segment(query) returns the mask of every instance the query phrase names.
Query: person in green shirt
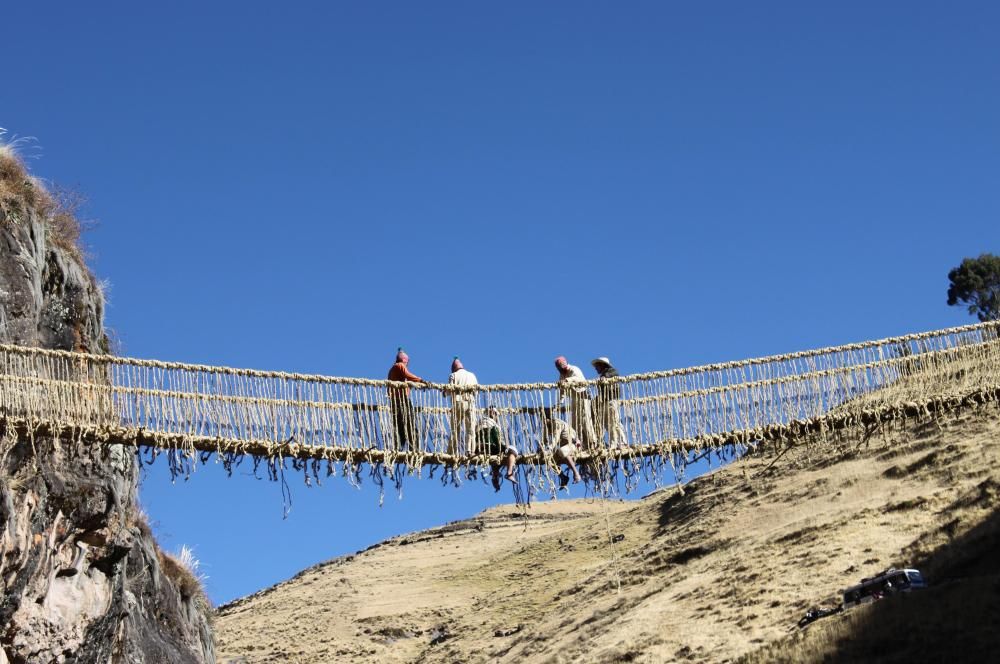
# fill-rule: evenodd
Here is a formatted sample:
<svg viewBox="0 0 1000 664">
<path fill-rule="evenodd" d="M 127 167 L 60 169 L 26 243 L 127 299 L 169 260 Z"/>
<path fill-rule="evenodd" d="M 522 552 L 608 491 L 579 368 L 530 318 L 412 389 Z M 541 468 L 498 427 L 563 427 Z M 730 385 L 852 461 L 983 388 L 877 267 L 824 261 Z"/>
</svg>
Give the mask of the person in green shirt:
<svg viewBox="0 0 1000 664">
<path fill-rule="evenodd" d="M 517 483 L 515 468 L 518 451 L 515 445 L 509 440 L 505 442 L 500 423 L 500 415 L 498 407 L 490 406 L 480 418 L 477 428 L 477 438 L 480 453 L 500 457 L 500 463 L 491 463 L 491 472 L 492 484 L 495 490 L 499 491 L 501 487 L 501 472 L 505 469 L 504 477 L 513 483 Z"/>
</svg>

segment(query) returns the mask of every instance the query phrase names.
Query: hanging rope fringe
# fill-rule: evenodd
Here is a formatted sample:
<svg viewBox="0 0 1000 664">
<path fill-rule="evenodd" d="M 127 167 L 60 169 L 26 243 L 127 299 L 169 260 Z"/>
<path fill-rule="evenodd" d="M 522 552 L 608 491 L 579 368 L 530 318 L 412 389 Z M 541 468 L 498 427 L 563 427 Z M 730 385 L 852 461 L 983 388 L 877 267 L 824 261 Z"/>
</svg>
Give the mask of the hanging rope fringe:
<svg viewBox="0 0 1000 664">
<path fill-rule="evenodd" d="M 822 349 L 612 379 L 619 390 L 602 389 L 601 381 L 590 381 L 587 392 L 564 404 L 554 382 L 470 386 L 403 384 L 388 381 L 227 368 L 0 345 L 0 417 L 4 430 L 32 440 L 39 434 L 98 444 L 127 444 L 166 451 L 172 474 L 186 476 L 212 452 L 228 473 L 246 457 L 266 461 L 267 475 L 286 487 L 285 460 L 309 483 L 320 482 L 320 463 L 359 485 L 365 463 L 381 491 L 387 479 L 401 495 L 403 478 L 428 466 L 442 466 L 442 482 L 457 485 L 499 460 L 470 443 L 464 404 L 473 402 L 473 414 L 496 407 L 503 438 L 519 449 L 518 500 L 557 490 L 559 470 L 551 453 L 549 415 L 569 421 L 585 440 L 576 460 L 596 495 L 619 492 L 619 470 L 629 491 L 643 479 L 658 482 L 665 465 L 675 465 L 678 477 L 688 462 L 714 453 L 724 461 L 764 442 L 779 447 L 801 435 L 822 437 L 854 431 L 867 436 L 887 422 L 995 402 L 1000 394 L 1000 323 L 992 322 Z"/>
</svg>

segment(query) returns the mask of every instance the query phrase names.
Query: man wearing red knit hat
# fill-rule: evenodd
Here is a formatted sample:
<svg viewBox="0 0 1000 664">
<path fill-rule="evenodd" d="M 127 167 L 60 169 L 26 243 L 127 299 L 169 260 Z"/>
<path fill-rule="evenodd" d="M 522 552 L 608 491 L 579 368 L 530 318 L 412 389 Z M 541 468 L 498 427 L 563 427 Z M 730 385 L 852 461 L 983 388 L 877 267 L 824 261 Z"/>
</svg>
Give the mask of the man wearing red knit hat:
<svg viewBox="0 0 1000 664">
<path fill-rule="evenodd" d="M 398 451 L 407 449 L 408 445 L 416 446 L 419 441 L 416 424 L 414 408 L 410 398 L 410 388 L 405 385 L 387 387 L 387 391 L 393 416 L 395 435 L 395 446 L 392 448 Z M 414 382 L 428 384 L 428 382 L 409 371 L 408 366 L 409 358 L 403 348 L 398 347 L 395 364 L 391 367 L 388 373 L 388 380 L 401 383 Z"/>
<path fill-rule="evenodd" d="M 587 383 L 583 373 L 578 367 L 569 364 L 565 356 L 558 356 L 555 360 L 555 365 L 559 373 L 559 388 L 563 401 L 568 395 L 570 398 L 572 426 L 580 435 L 586 448 L 590 450 L 596 445 L 597 439 L 593 423 L 589 391 Z"/>
</svg>

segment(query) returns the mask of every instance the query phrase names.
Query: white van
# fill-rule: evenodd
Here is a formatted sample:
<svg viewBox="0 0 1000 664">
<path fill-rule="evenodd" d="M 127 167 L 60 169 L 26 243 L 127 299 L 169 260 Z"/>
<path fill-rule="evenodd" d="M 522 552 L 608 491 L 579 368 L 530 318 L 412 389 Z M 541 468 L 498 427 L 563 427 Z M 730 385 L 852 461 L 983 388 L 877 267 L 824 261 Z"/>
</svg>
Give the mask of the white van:
<svg viewBox="0 0 1000 664">
<path fill-rule="evenodd" d="M 858 605 L 872 602 L 897 592 L 908 592 L 915 589 L 922 589 L 928 587 L 920 571 L 915 569 L 905 569 L 899 570 L 891 568 L 874 577 L 862 580 L 860 584 L 848 588 L 843 591 L 843 605 L 845 609 Z"/>
</svg>

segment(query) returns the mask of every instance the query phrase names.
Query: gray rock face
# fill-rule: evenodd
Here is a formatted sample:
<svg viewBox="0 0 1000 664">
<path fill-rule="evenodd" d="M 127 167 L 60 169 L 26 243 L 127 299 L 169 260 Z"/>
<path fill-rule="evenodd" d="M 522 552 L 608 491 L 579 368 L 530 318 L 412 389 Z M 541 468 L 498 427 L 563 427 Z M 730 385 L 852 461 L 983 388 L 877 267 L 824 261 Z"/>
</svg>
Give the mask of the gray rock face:
<svg viewBox="0 0 1000 664">
<path fill-rule="evenodd" d="M 0 412 L 0 575 L 3 591 L 0 601 L 0 664 L 36 662 L 215 662 L 214 641 L 204 598 L 183 596 L 180 585 L 164 571 L 161 556 L 136 502 L 138 471 L 128 450 L 91 447 L 67 441 L 18 438 Z M 101 353 L 109 350 L 103 327 L 103 298 L 98 284 L 74 252 L 53 241 L 45 207 L 32 200 L 9 195 L 22 182 L 7 182 L 0 185 L 0 342 Z M 0 178 L 10 178 L 11 164 L 0 170 Z"/>
</svg>

